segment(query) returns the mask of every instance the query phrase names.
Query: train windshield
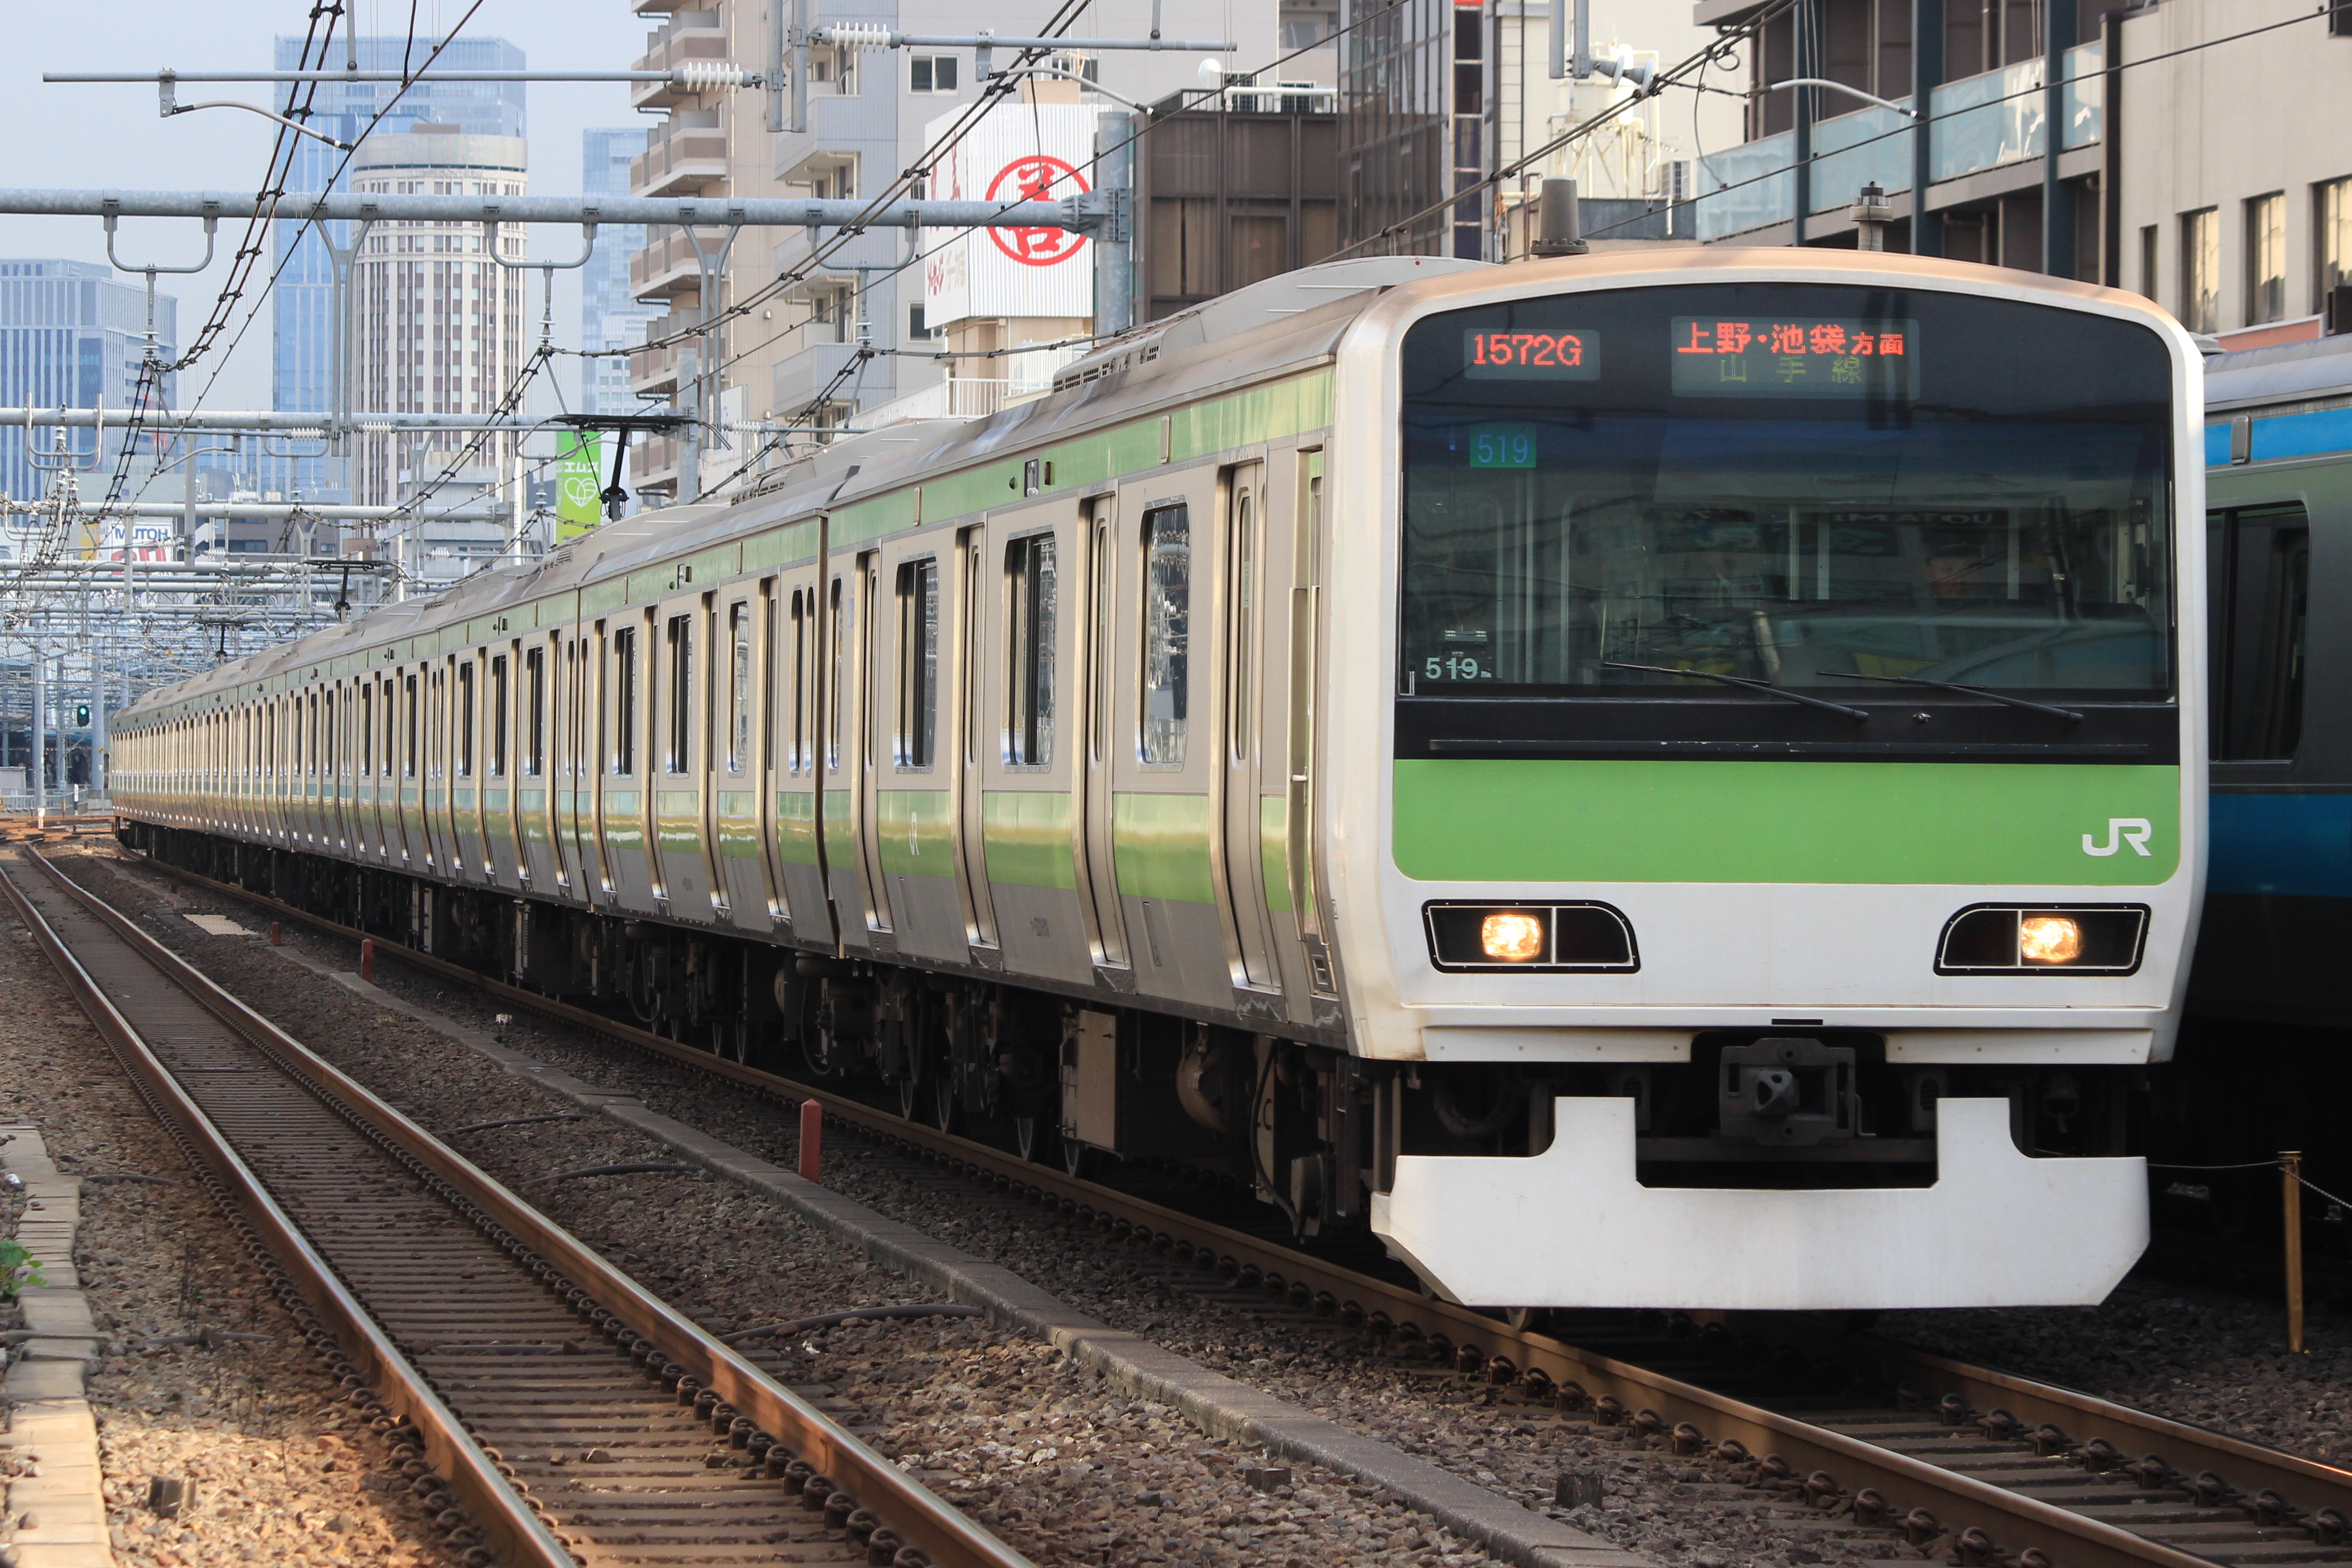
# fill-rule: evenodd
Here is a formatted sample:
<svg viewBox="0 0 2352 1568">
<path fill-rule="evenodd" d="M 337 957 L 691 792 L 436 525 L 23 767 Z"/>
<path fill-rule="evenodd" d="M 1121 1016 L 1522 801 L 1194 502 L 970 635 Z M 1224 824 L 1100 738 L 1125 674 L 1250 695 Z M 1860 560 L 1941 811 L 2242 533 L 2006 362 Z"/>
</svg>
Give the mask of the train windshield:
<svg viewBox="0 0 2352 1568">
<path fill-rule="evenodd" d="M 2116 701 L 2168 701 L 2175 685 L 2168 476 L 2170 369 L 2163 341 L 2144 326 L 2067 310 L 1962 295 L 1814 284 L 1727 284 L 1543 297 L 1430 318 L 1411 331 L 1403 349 L 1402 696 L 1732 696 L 1685 671 L 1803 689 L 1845 702 L 1896 693 L 1889 679 Z"/>
</svg>

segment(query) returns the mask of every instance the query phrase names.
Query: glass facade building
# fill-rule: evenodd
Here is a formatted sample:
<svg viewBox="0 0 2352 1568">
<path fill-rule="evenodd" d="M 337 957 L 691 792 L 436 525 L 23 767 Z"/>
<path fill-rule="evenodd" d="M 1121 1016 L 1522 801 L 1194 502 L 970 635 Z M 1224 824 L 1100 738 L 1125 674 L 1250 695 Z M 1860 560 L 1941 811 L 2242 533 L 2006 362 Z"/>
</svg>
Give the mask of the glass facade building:
<svg viewBox="0 0 2352 1568">
<path fill-rule="evenodd" d="M 125 281 L 105 264 L 59 259 L 0 260 L 0 405 L 37 407 L 107 408 L 110 419 L 128 409 L 137 386 L 146 330 L 144 281 Z M 0 487 L 10 500 L 37 500 L 48 488 L 49 477 L 27 460 L 23 426 L 0 426 Z M 158 353 L 167 361 L 177 355 L 176 299 L 159 293 L 156 302 Z M 68 430 L 68 447 L 84 466 L 93 461 L 95 430 Z M 44 455 L 52 448 L 58 427 L 35 427 L 35 447 Z M 162 406 L 173 407 L 175 376 L 165 375 L 161 389 Z M 109 464 L 100 463 L 94 480 L 102 494 Z M 110 429 L 107 444 L 109 458 L 119 446 Z"/>
<path fill-rule="evenodd" d="M 1431 210 L 1454 188 L 1454 169 L 1466 154 L 1474 167 L 1481 162 L 1479 126 L 1468 125 L 1469 145 L 1459 148 L 1454 110 L 1455 32 L 1465 23 L 1475 45 L 1482 14 L 1475 8 L 1457 9 L 1451 0 L 1349 0 L 1340 43 L 1340 242 L 1355 254 L 1461 254 L 1448 214 Z M 1474 199 L 1467 255 L 1477 258 L 1478 227 Z"/>
<path fill-rule="evenodd" d="M 638 303 L 631 295 L 630 258 L 646 245 L 644 226 L 611 226 L 599 228 L 594 253 L 582 271 L 582 347 L 591 351 L 624 348 L 645 341 L 647 323 L 666 312 L 664 308 Z M 630 195 L 630 163 L 647 151 L 647 131 L 643 125 L 623 129 L 593 128 L 583 132 L 583 194 L 589 198 Z M 580 404 L 586 412 L 625 413 L 642 406 L 630 391 L 629 362 L 625 356 L 583 361 Z"/>
<path fill-rule="evenodd" d="M 310 226 L 282 220 L 273 226 L 273 407 L 282 411 L 324 412 L 332 407 L 335 364 L 332 272 L 328 249 Z M 307 123 L 343 142 L 354 142 L 390 104 L 373 133 L 399 134 L 421 123 L 455 125 L 462 133 L 517 137 L 525 135 L 524 83 L 421 82 L 401 91 L 398 82 L 318 82 Z M 257 483 L 263 493 L 327 501 L 348 501 L 352 490 L 343 460 L 309 454 L 320 442 L 286 442 L 283 452 L 262 455 Z M 286 188 L 305 194 L 349 188 L 345 153 L 312 138 L 297 138 Z M 522 69 L 525 52 L 506 40 L 459 38 L 434 62 L 439 71 Z M 356 60 L 362 70 L 396 70 L 421 65 L 436 40 L 387 35 L 355 39 Z M 276 40 L 274 69 L 304 69 L 304 38 L 281 37 Z M 312 84 L 287 83 L 280 88 L 279 112 L 302 100 Z M 310 68 L 338 68 L 345 56 L 338 45 L 325 60 L 308 60 Z M 351 225 L 326 225 L 338 244 L 346 241 Z"/>
</svg>

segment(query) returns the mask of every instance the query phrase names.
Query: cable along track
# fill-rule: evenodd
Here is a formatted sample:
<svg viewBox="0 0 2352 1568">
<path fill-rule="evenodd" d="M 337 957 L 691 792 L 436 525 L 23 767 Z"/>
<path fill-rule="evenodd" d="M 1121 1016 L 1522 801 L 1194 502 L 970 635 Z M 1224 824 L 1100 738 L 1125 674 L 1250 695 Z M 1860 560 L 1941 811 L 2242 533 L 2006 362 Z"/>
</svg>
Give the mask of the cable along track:
<svg viewBox="0 0 2352 1568">
<path fill-rule="evenodd" d="M 277 1265 L 279 1290 L 317 1350 L 344 1366 L 352 1398 L 408 1457 L 403 1468 L 467 1561 L 556 1568 L 694 1563 L 882 1564 L 894 1568 L 1029 1568 L 1027 1560 L 920 1486 L 796 1394 L 644 1291 L 567 1233 L 194 970 L 37 855 L 0 855 L 0 890 L 48 952 L 138 1087 L 235 1218 L 241 1233 Z"/>
<path fill-rule="evenodd" d="M 1861 1336 L 1815 1331 L 1784 1315 L 1738 1317 L 1662 1334 L 1659 1313 L 1562 1315 L 1543 1332 L 1415 1289 L 887 1111 L 845 1094 L 733 1061 L 377 937 L 380 953 L 772 1101 L 820 1100 L 827 1113 L 887 1145 L 951 1169 L 1166 1258 L 1169 1277 L 1212 1267 L 1239 1291 L 1273 1298 L 1272 1312 L 1334 1319 L 1407 1354 L 1442 1362 L 1646 1443 L 1716 1464 L 1731 1479 L 1895 1531 L 1969 1568 L 2234 1568 L 2352 1563 L 2352 1472 L 2081 1394 Z M 143 856 L 133 862 L 352 941 L 369 934 L 272 898 Z M 1852 1386 L 1824 1398 L 1816 1367 L 1833 1363 Z"/>
</svg>

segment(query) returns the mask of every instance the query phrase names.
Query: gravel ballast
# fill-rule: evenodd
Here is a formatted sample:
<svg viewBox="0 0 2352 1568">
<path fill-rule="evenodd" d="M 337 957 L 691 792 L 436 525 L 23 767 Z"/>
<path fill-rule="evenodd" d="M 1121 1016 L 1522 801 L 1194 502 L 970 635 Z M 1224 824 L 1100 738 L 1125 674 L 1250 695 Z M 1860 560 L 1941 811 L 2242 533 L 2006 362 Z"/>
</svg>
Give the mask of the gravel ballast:
<svg viewBox="0 0 2352 1568">
<path fill-rule="evenodd" d="M 75 1266 L 103 1341 L 86 1391 L 96 1418 L 110 1539 L 119 1561 L 152 1564 L 346 1563 L 394 1568 L 455 1564 L 389 1465 L 383 1445 L 353 1416 L 171 1141 L 154 1121 L 30 935 L 13 918 L 0 919 L 0 991 L 10 1004 L 0 1020 L 0 1121 L 37 1124 L 59 1170 L 83 1175 Z M 194 1501 L 168 1519 L 147 1508 L 150 1479 L 158 1476 L 193 1482 Z M 201 1334 L 215 1330 L 218 1348 L 154 1342 Z M 0 1228 L 13 1228 L 17 1203 L 0 1199 Z M 160 1182 L 98 1179 L 126 1174 L 162 1177 Z M 218 1339 L 220 1333 L 266 1336 L 266 1340 Z"/>
</svg>

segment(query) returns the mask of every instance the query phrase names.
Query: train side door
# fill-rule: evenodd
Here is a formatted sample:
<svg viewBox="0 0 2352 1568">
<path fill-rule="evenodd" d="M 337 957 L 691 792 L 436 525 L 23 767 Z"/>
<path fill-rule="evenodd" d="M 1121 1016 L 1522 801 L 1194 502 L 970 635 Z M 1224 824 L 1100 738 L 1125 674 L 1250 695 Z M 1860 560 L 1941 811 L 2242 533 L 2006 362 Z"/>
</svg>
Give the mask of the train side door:
<svg viewBox="0 0 2352 1568">
<path fill-rule="evenodd" d="M 430 854 L 425 837 L 423 798 L 426 668 L 421 664 L 396 668 L 399 764 L 398 791 L 399 847 L 403 864 L 414 869 L 425 868 Z"/>
<path fill-rule="evenodd" d="M 874 882 L 861 846 L 870 843 L 869 680 L 872 659 L 868 644 L 875 556 L 870 551 L 836 564 L 829 561 L 823 583 L 821 679 L 820 815 L 826 896 L 833 905 L 837 939 L 848 948 L 871 948 L 873 934 L 888 931 L 887 904 Z"/>
<path fill-rule="evenodd" d="M 513 761 L 514 817 L 519 877 L 524 885 L 553 895 L 563 890 L 562 859 L 557 842 L 551 792 L 555 744 L 551 670 L 560 668 L 561 648 L 556 640 L 542 634 L 517 645 L 514 681 L 515 736 Z"/>
<path fill-rule="evenodd" d="M 1237 999 L 1246 1005 L 1282 989 L 1268 921 L 1264 849 L 1267 805 L 1280 813 L 1279 771 L 1276 795 L 1265 795 L 1262 647 L 1265 629 L 1265 463 L 1248 463 L 1229 469 L 1223 489 L 1219 646 L 1221 694 L 1218 749 L 1220 757 L 1223 892 L 1235 943 Z"/>
<path fill-rule="evenodd" d="M 603 665 L 604 773 L 598 815 L 604 868 L 607 882 L 622 907 L 651 912 L 656 897 L 649 832 L 652 775 L 660 760 L 649 754 L 649 672 L 658 668 L 649 646 L 658 635 L 656 618 L 648 612 L 624 612 L 606 623 Z"/>
<path fill-rule="evenodd" d="M 776 776 L 772 785 L 774 818 L 771 837 L 793 937 L 803 943 L 830 948 L 835 944 L 824 885 L 824 847 L 819 830 L 818 782 L 820 669 L 823 624 L 819 570 L 802 570 L 779 580 L 783 601 L 774 658 L 778 684 Z"/>
<path fill-rule="evenodd" d="M 784 666 L 779 648 L 779 583 L 773 576 L 745 586 L 729 598 L 721 616 L 725 692 L 714 751 L 719 773 L 714 826 L 718 866 L 730 919 L 738 929 L 764 933 L 772 930 L 784 908 L 775 837 L 776 785 L 782 775 L 777 730 Z"/>
<path fill-rule="evenodd" d="M 653 716 L 656 731 L 650 758 L 655 824 L 653 872 L 656 896 L 674 917 L 698 922 L 709 921 L 714 912 L 710 860 L 706 847 L 706 793 L 713 664 L 709 595 L 686 593 L 663 601 L 656 617 Z"/>
<path fill-rule="evenodd" d="M 997 677 L 990 629 L 995 619 L 988 586 L 995 581 L 988 570 L 986 529 L 975 526 L 961 531 L 950 566 L 956 655 L 952 661 L 951 710 L 949 742 L 952 753 L 950 807 L 955 822 L 955 867 L 971 958 L 983 967 L 1003 967 L 993 902 L 990 895 L 985 842 L 984 762 L 994 742 L 986 722 L 987 698 Z"/>
<path fill-rule="evenodd" d="M 485 721 L 486 778 L 483 787 L 483 827 L 486 868 L 490 880 L 514 889 L 528 885 L 519 840 L 517 807 L 517 673 L 523 644 L 511 640 L 493 646 L 486 672 Z"/>
<path fill-rule="evenodd" d="M 1213 467 L 1150 476 L 1121 486 L 1119 513 L 1134 524 L 1128 543 L 1135 576 L 1117 616 L 1126 656 L 1134 658 L 1135 715 L 1114 742 L 1116 794 L 1111 805 L 1114 853 L 1132 965 L 1139 992 L 1224 1010 L 1234 1005 L 1236 969 L 1232 922 L 1225 908 L 1219 811 L 1223 767 L 1218 720 L 1219 550 L 1223 513 L 1222 477 Z"/>
<path fill-rule="evenodd" d="M 1078 700 L 1081 735 L 1077 773 L 1079 849 L 1094 961 L 1098 970 L 1114 972 L 1111 984 L 1132 986 L 1124 913 L 1119 894 L 1113 828 L 1113 768 L 1127 707 L 1119 700 L 1131 663 L 1119 633 L 1119 609 L 1130 595 L 1122 567 L 1129 554 L 1121 541 L 1116 496 L 1104 495 L 1088 502 L 1083 519 L 1086 544 L 1080 626 Z"/>
<path fill-rule="evenodd" d="M 887 884 L 893 934 L 900 952 L 959 962 L 969 956 L 953 843 L 951 714 L 947 711 L 955 645 L 952 615 L 952 552 L 941 556 L 951 537 L 936 531 L 902 543 L 884 563 L 871 642 L 876 650 L 873 753 L 876 767 L 874 870 Z"/>
</svg>

